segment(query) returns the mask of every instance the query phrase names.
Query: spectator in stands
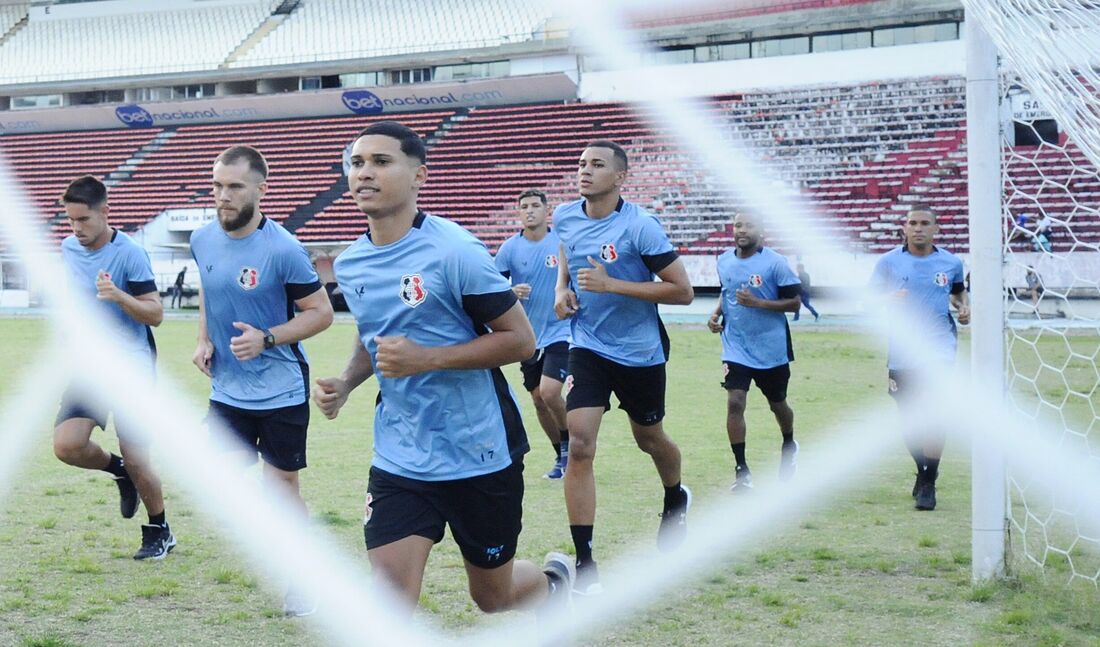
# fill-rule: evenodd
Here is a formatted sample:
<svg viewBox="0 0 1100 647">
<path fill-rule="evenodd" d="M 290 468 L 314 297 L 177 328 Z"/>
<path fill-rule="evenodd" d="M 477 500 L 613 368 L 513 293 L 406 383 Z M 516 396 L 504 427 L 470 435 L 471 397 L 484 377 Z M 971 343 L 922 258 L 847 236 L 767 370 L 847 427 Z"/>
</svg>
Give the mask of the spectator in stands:
<svg viewBox="0 0 1100 647">
<path fill-rule="evenodd" d="M 567 397 L 567 421 L 570 434 L 570 464 L 565 476 L 565 499 L 577 561 L 577 591 L 590 594 L 600 590 L 597 567 L 592 552 L 596 491 L 593 469 L 597 435 L 604 412 L 610 408 L 610 395 L 614 392 L 628 416 L 636 444 L 653 460 L 665 493 L 657 542 L 659 550 L 674 550 L 684 539 L 691 492 L 681 484 L 681 452 L 664 430 L 666 365 L 670 345 L 655 304 L 690 304 L 694 295 L 686 271 L 658 220 L 635 204 L 622 200 L 621 193 L 629 167 L 625 151 L 615 142 L 600 139 L 589 144 L 580 155 L 578 175 L 579 200 L 557 206 L 552 220 L 561 242 L 555 309 L 560 318 L 572 318 L 569 370 L 572 387 Z"/>
<path fill-rule="evenodd" d="M 259 151 L 249 146 L 232 146 L 217 156 L 213 169 L 213 193 L 218 218 L 191 234 L 191 251 L 201 274 L 198 344 L 192 359 L 198 369 L 213 380 L 208 415 L 222 422 L 236 440 L 228 450 L 244 464 L 255 463 L 257 455 L 262 456 L 264 481 L 287 497 L 304 521 L 309 515 L 299 489 L 299 471 L 306 467 L 306 442 L 309 419 L 308 390 L 308 366 L 300 341 L 318 334 L 332 324 L 332 307 L 304 248 L 294 236 L 259 212 L 259 202 L 267 190 L 268 163 Z M 316 606 L 314 594 L 292 582 L 284 600 L 284 614 L 298 616 L 312 614 Z"/>
<path fill-rule="evenodd" d="M 801 296 L 801 305 L 806 307 L 814 317 L 816 323 L 819 319 L 819 312 L 811 305 L 811 279 L 803 264 L 800 261 L 797 265 L 797 276 L 801 285 L 800 298 Z M 793 320 L 797 322 L 800 318 L 801 306 L 794 314 Z"/>
<path fill-rule="evenodd" d="M 186 273 L 187 271 L 187 266 L 185 265 L 178 274 L 173 285 L 173 291 L 171 299 L 170 307 L 175 308 L 182 304 L 182 296 Z"/>
<path fill-rule="evenodd" d="M 727 434 L 735 459 L 735 479 L 730 489 L 737 495 L 753 489 L 751 473 L 745 456 L 746 440 L 745 411 L 749 387 L 753 381 L 766 398 L 778 424 L 782 437 L 779 478 L 787 481 L 795 475 L 798 444 L 794 438 L 794 414 L 787 402 L 787 392 L 793 355 L 791 336 L 785 312 L 798 312 L 801 303 L 799 278 L 792 273 L 785 258 L 762 245 L 763 230 L 751 216 L 741 213 L 734 218 L 735 247 L 723 253 L 718 260 L 718 274 L 722 290 L 716 310 L 709 318 L 708 327 L 712 333 L 721 333 L 725 378 L 722 385 L 727 391 Z"/>
<path fill-rule="evenodd" d="M 532 189 L 520 194 L 518 202 L 522 230 L 502 244 L 495 258 L 496 268 L 512 282 L 512 289 L 521 302 L 536 334 L 536 350 L 534 355 L 520 363 L 524 387 L 531 395 L 539 422 L 554 448 L 556 462 L 543 477 L 553 480 L 561 479 L 567 466 L 569 446 L 565 405 L 562 390 L 567 375 L 570 331 L 568 322 L 558 319 L 554 312 L 555 285 L 557 281 L 559 240 L 548 224 L 550 210 L 545 193 Z"/>
<path fill-rule="evenodd" d="M 1033 246 L 1034 251 L 1041 252 L 1050 252 L 1052 248 L 1050 238 L 1052 226 L 1052 221 L 1045 213 L 1041 213 L 1035 224 Z"/>
<path fill-rule="evenodd" d="M 1038 302 L 1045 290 L 1042 280 L 1036 270 L 1033 266 L 1028 266 L 1025 278 L 1027 286 L 1025 292 L 1029 297 L 1033 307 L 1038 314 Z"/>
<path fill-rule="evenodd" d="M 411 612 L 418 602 L 426 563 L 434 544 L 442 540 L 448 524 L 463 556 L 471 598 L 486 612 L 568 602 L 574 566 L 565 555 L 550 553 L 541 572 L 533 563 L 515 559 L 521 524 L 523 491 L 522 456 L 528 449 L 518 405 L 498 367 L 530 358 L 535 349 L 535 335 L 508 281 L 499 273 L 483 243 L 447 218 L 429 215 L 417 208 L 418 191 L 427 178 L 425 145 L 414 131 L 397 122 L 381 121 L 367 127 L 354 142 L 348 179 L 351 195 L 370 223 L 368 231 L 336 259 L 333 270 L 359 328 L 354 350 L 341 376 L 317 380 L 313 398 L 327 418 L 335 418 L 353 390 L 374 374 L 380 387 L 374 426 L 374 452 L 367 489 L 364 537 L 373 572 L 393 584 Z"/>
<path fill-rule="evenodd" d="M 902 227 L 907 243 L 879 257 L 871 279 L 871 290 L 887 298 L 891 308 L 887 315 L 905 317 L 898 329 L 904 331 L 915 326 L 927 331 L 923 341 L 926 352 L 915 352 L 905 335 L 892 336 L 889 342 L 888 363 L 889 393 L 895 399 L 904 419 L 916 414 L 923 402 L 918 398 L 921 383 L 934 378 L 936 374 L 948 371 L 955 358 L 957 343 L 956 323 L 950 312 L 950 306 L 956 307 L 959 324 L 969 324 L 970 308 L 964 284 L 964 269 L 960 258 L 933 244 L 938 231 L 935 213 L 927 206 L 916 204 L 907 214 Z M 918 469 L 912 494 L 918 510 L 934 510 L 936 505 L 936 482 L 945 440 L 943 431 L 905 429 L 905 440 Z"/>
<path fill-rule="evenodd" d="M 93 176 L 83 176 L 71 182 L 61 199 L 73 234 L 62 241 L 62 257 L 69 274 L 70 284 L 77 297 L 96 300 L 96 304 L 115 325 L 120 350 L 148 369 L 150 380 L 155 370 L 155 347 L 150 326 L 158 326 L 163 318 L 163 308 L 148 256 L 140 246 L 124 233 L 108 226 L 107 188 Z M 115 481 L 120 493 L 120 512 L 127 520 L 136 514 L 140 502 L 144 502 L 150 522 L 142 526 L 142 542 L 133 559 L 164 559 L 177 543 L 167 523 L 160 480 L 151 463 L 149 439 L 135 432 L 130 422 L 116 417 L 115 424 L 122 456 L 107 452 L 90 438 L 95 426 L 106 430 L 110 404 L 83 397 L 74 385 L 64 393 L 55 423 L 53 442 L 55 455 L 63 462 L 81 468 L 107 472 Z"/>
<path fill-rule="evenodd" d="M 1030 214 L 1023 212 L 1016 217 L 1015 225 L 1011 231 L 1008 240 L 1009 243 L 1013 242 L 1018 239 L 1026 236 L 1029 230 Z"/>
</svg>

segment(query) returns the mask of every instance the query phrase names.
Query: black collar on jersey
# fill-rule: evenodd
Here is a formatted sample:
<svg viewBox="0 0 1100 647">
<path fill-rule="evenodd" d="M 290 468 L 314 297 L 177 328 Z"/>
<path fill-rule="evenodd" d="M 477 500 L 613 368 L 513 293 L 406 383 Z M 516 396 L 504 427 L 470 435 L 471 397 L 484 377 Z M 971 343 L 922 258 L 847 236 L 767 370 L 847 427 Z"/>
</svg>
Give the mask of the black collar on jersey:
<svg viewBox="0 0 1100 647">
<path fill-rule="evenodd" d="M 753 255 L 755 255 L 763 252 L 764 248 L 764 245 L 759 245 Z M 738 258 L 748 258 L 746 257 L 742 257 L 738 252 L 740 248 L 735 248 L 735 256 Z"/>
<path fill-rule="evenodd" d="M 257 227 L 257 229 L 263 229 L 267 221 L 267 217 L 262 214 L 261 213 L 261 218 Z"/>
<path fill-rule="evenodd" d="M 112 228 L 112 234 L 109 242 L 113 243 L 117 237 L 119 230 L 117 229 Z"/>
<path fill-rule="evenodd" d="M 614 211 L 617 212 L 621 212 L 623 208 L 625 203 L 624 199 L 620 196 L 618 202 Z M 586 199 L 581 206 L 583 212 L 587 215 L 586 205 L 588 204 Z"/>
<path fill-rule="evenodd" d="M 412 224 L 412 228 L 420 229 L 422 226 L 428 214 L 421 209 L 418 208 Z M 372 242 L 373 242 L 371 235 L 370 227 L 368 222 L 364 235 Z"/>
<path fill-rule="evenodd" d="M 908 244 L 904 244 L 900 247 L 902 247 L 902 252 L 905 253 L 911 253 L 908 249 Z M 930 253 L 935 253 L 941 250 L 935 245 L 932 245 L 932 252 Z"/>
</svg>

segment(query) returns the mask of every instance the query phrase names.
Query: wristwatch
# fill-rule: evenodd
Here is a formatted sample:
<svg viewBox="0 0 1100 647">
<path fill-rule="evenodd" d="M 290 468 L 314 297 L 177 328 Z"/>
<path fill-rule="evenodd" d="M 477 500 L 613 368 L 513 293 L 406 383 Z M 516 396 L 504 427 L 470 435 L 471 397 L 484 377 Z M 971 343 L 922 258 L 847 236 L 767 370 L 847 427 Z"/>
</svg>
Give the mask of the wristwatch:
<svg viewBox="0 0 1100 647">
<path fill-rule="evenodd" d="M 264 351 L 273 348 L 276 344 L 274 335 L 270 331 L 266 329 L 262 331 L 264 335 L 263 339 L 264 343 Z"/>
</svg>

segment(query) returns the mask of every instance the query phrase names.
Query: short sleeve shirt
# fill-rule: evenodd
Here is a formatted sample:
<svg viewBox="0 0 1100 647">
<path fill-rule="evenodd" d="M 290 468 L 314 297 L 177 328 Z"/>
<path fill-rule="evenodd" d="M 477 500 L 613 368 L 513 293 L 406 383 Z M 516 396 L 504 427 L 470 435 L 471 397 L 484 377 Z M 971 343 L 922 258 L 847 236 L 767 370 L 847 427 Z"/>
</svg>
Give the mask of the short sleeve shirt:
<svg viewBox="0 0 1100 647">
<path fill-rule="evenodd" d="M 510 279 L 513 285 L 528 284 L 531 288 L 530 296 L 521 302 L 535 332 L 537 348 L 542 349 L 554 343 L 568 341 L 570 336 L 570 324 L 568 320 L 558 320 L 554 310 L 555 292 L 559 262 L 559 239 L 552 229 L 539 241 L 530 241 L 521 232 L 508 239 L 501 245 L 494 260 L 498 270 Z"/>
<path fill-rule="evenodd" d="M 789 327 L 785 313 L 740 305 L 736 299 L 736 290 L 744 288 L 760 299 L 775 300 L 782 298 L 781 289 L 800 285 L 799 279 L 791 270 L 785 258 L 767 247 L 762 247 L 750 257 L 740 258 L 732 248 L 720 255 L 717 266 L 721 289 L 721 301 L 724 318 L 724 326 L 721 335 L 723 347 L 722 360 L 758 369 L 770 369 L 788 363 L 794 359 Z"/>
</svg>

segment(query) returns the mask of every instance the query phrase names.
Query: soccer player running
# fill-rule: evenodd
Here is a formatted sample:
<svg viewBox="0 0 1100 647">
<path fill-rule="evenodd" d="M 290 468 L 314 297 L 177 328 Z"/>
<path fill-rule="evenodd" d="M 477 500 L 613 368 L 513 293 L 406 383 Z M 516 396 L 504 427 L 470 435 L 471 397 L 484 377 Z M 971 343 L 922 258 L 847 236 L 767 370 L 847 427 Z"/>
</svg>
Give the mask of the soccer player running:
<svg viewBox="0 0 1100 647">
<path fill-rule="evenodd" d="M 947 372 L 955 360 L 957 341 L 956 323 L 950 312 L 951 307 L 956 308 L 959 324 L 969 324 L 970 308 L 964 282 L 963 264 L 959 258 L 934 244 L 938 229 L 935 212 L 925 206 L 915 204 L 907 214 L 902 227 L 905 238 L 904 245 L 881 256 L 875 266 L 871 280 L 872 290 L 887 296 L 892 310 L 917 319 L 908 321 L 907 330 L 917 326 L 924 334 L 923 347 L 917 350 L 899 333 L 889 338 L 888 363 L 889 393 L 895 400 L 904 419 L 919 412 L 920 401 L 912 395 L 920 389 L 922 380 Z M 917 474 L 912 493 L 918 510 L 934 510 L 936 506 L 936 482 L 945 440 L 943 430 L 903 428 L 906 444 L 917 466 Z"/>
<path fill-rule="evenodd" d="M 725 379 L 722 386 L 727 389 L 727 434 L 735 459 L 735 480 L 730 489 L 734 493 L 743 493 L 753 488 L 752 475 L 745 457 L 746 437 L 745 411 L 749 386 L 754 381 L 766 398 L 779 426 L 782 438 L 779 478 L 789 480 L 795 474 L 798 445 L 794 438 L 794 413 L 786 401 L 790 374 L 790 362 L 794 360 L 791 336 L 785 312 L 798 312 L 801 305 L 799 280 L 781 255 L 762 245 L 763 231 L 754 217 L 741 213 L 734 218 L 735 248 L 726 251 L 718 259 L 717 266 L 721 288 L 719 304 L 707 323 L 712 333 L 721 333 Z"/>
<path fill-rule="evenodd" d="M 533 189 L 522 192 L 518 200 L 522 230 L 502 244 L 495 258 L 496 267 L 507 278 L 511 278 L 513 291 L 521 301 L 535 333 L 537 350 L 534 355 L 520 363 L 524 387 L 531 395 L 539 422 L 554 448 L 555 464 L 543 477 L 554 480 L 561 479 L 568 463 L 569 441 L 562 388 L 567 376 L 570 328 L 569 322 L 558 319 L 554 311 L 554 302 L 559 260 L 559 239 L 547 224 L 550 210 L 545 193 Z"/>
<path fill-rule="evenodd" d="M 567 602 L 573 576 L 571 559 L 556 553 L 549 554 L 543 568 L 515 558 L 521 525 L 523 491 L 522 458 L 528 447 L 518 405 L 498 367 L 530 358 L 536 346 L 533 331 L 507 280 L 501 275 L 484 245 L 460 226 L 417 209 L 418 191 L 427 179 L 426 148 L 416 133 L 398 122 L 382 121 L 365 128 L 352 145 L 348 182 L 351 195 L 369 222 L 369 230 L 334 261 L 335 277 L 358 324 L 358 336 L 347 366 L 339 377 L 317 379 L 313 397 L 327 418 L 336 418 L 352 391 L 374 374 L 380 388 L 374 417 L 374 449 L 365 508 L 364 539 L 373 571 L 397 589 L 410 613 L 418 602 L 426 563 L 434 545 L 442 540 L 448 524 L 463 556 L 471 598 L 486 613 Z"/>
<path fill-rule="evenodd" d="M 596 491 L 593 468 L 597 436 L 604 412 L 610 409 L 610 395 L 614 393 L 627 414 L 636 444 L 652 458 L 665 492 L 658 536 L 658 549 L 674 550 L 684 539 L 691 491 L 681 485 L 681 453 L 664 430 L 666 372 L 669 342 L 657 311 L 657 303 L 688 305 L 693 299 L 693 290 L 684 267 L 657 219 L 635 204 L 620 198 L 629 167 L 626 152 L 615 142 L 600 139 L 589 144 L 581 154 L 578 169 L 579 200 L 560 205 L 554 212 L 553 224 L 562 243 L 555 306 L 559 318 L 572 318 L 568 379 L 573 384 L 567 396 L 567 424 L 570 434 L 570 463 L 566 471 L 564 488 L 571 533 L 576 552 L 577 592 L 588 595 L 602 590 L 592 549 L 596 504 Z"/>
<path fill-rule="evenodd" d="M 95 298 L 113 322 L 120 347 L 140 364 L 148 367 L 150 380 L 155 372 L 156 348 L 150 326 L 158 326 L 163 318 L 163 308 L 147 253 L 126 234 L 108 226 L 109 208 L 107 190 L 104 184 L 92 176 L 83 176 L 72 181 L 61 199 L 73 233 L 62 241 L 62 255 L 73 290 L 79 295 Z M 142 526 L 142 542 L 133 559 L 163 559 L 176 546 L 176 540 L 167 524 L 160 480 L 151 463 L 148 439 L 131 432 L 128 421 L 115 419 L 121 456 L 109 453 L 90 438 L 95 426 L 105 429 L 110 410 L 106 404 L 85 399 L 72 387 L 65 392 L 55 423 L 53 442 L 55 455 L 63 462 L 81 468 L 105 471 L 113 477 L 119 490 L 121 515 L 128 520 L 136 514 L 140 501 L 144 503 L 150 522 Z"/>
<path fill-rule="evenodd" d="M 218 156 L 213 167 L 213 193 L 218 219 L 193 232 L 190 246 L 201 277 L 198 343 L 192 362 L 213 381 L 208 415 L 221 421 L 237 440 L 228 450 L 246 466 L 262 456 L 264 482 L 286 494 L 305 520 L 309 514 L 299 492 L 299 471 L 306 467 L 306 444 L 309 419 L 307 359 L 299 342 L 325 330 L 333 320 L 332 307 L 304 248 L 285 228 L 263 216 L 257 205 L 267 190 L 268 163 L 260 152 L 248 146 L 232 146 Z M 284 613 L 294 616 L 307 615 L 315 611 L 315 598 L 310 592 L 292 583 L 284 600 Z"/>
</svg>

